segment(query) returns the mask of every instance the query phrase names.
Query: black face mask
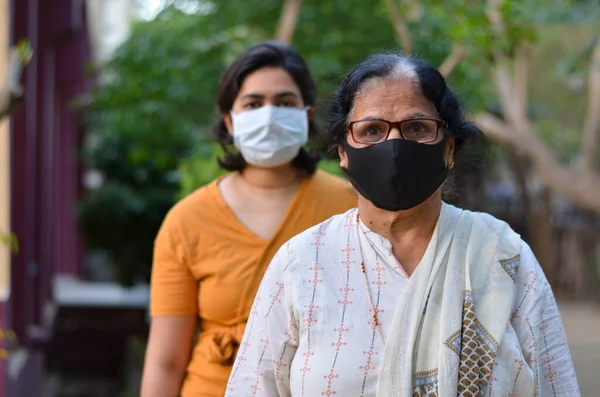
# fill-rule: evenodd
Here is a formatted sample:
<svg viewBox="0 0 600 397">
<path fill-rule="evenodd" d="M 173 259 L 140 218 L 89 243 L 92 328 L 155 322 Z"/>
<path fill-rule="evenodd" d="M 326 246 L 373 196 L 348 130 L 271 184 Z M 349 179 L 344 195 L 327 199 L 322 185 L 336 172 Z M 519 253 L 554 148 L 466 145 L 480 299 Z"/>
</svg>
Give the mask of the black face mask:
<svg viewBox="0 0 600 397">
<path fill-rule="evenodd" d="M 439 188 L 446 178 L 448 172 L 444 159 L 445 140 L 433 145 L 422 144 L 402 139 L 391 139 L 374 145 L 362 148 L 355 148 L 344 142 L 343 147 L 347 153 L 348 161 L 348 168 L 344 169 L 355 189 L 378 208 L 389 211 L 407 210 L 420 204 L 428 198 Z"/>
</svg>

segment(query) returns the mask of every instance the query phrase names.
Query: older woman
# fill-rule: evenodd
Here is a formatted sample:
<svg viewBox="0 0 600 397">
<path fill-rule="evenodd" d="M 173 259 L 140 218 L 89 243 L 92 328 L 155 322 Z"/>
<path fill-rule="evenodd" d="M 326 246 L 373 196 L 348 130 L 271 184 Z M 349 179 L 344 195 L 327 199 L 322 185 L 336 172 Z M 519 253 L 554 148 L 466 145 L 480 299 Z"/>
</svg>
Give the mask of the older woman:
<svg viewBox="0 0 600 397">
<path fill-rule="evenodd" d="M 260 287 L 228 386 L 228 396 L 422 396 L 579 396 L 579 391 L 561 321 L 551 289 L 530 248 L 505 223 L 485 214 L 466 211 L 441 202 L 441 188 L 461 146 L 480 130 L 464 120 L 460 104 L 436 68 L 416 59 L 395 55 L 376 55 L 366 60 L 347 75 L 335 97 L 329 132 L 332 144 L 338 148 L 342 165 L 359 194 L 359 208 L 331 218 L 288 241 L 276 254 Z"/>
</svg>

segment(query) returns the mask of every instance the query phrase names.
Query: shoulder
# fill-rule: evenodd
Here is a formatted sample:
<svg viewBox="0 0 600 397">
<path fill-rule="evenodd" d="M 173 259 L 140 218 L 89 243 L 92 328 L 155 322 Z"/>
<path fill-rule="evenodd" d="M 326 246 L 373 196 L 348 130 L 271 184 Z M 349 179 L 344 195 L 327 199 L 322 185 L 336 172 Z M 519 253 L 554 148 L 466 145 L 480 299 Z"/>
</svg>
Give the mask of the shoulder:
<svg viewBox="0 0 600 397">
<path fill-rule="evenodd" d="M 352 186 L 349 181 L 333 175 L 321 170 L 318 170 L 310 177 L 308 189 L 308 195 L 328 216 L 332 214 L 340 213 L 357 206 L 357 197 Z"/>
<path fill-rule="evenodd" d="M 218 188 L 217 185 L 219 180 L 214 180 L 212 182 L 197 189 L 180 200 L 171 208 L 167 215 L 167 219 L 182 220 L 189 216 L 190 213 L 200 211 L 212 205 L 215 200 L 215 196 L 218 192 Z"/>
<path fill-rule="evenodd" d="M 530 247 L 525 241 L 521 241 L 521 249 L 518 266 L 517 287 L 531 292 L 535 291 L 540 293 L 549 287 L 545 274 L 535 255 Z"/>
<path fill-rule="evenodd" d="M 459 209 L 448 204 L 444 204 L 447 211 L 456 211 L 459 215 L 459 224 L 460 232 L 469 234 L 471 239 L 479 245 L 485 246 L 496 251 L 499 260 L 504 260 L 518 258 L 520 255 L 522 243 L 521 236 L 512 229 L 508 223 L 484 212 L 479 212 Z"/>
<path fill-rule="evenodd" d="M 515 233 L 512 229 L 507 222 L 497 218 L 490 214 L 483 212 L 466 210 L 464 209 L 459 209 L 462 218 L 468 218 L 470 222 L 484 228 L 497 235 L 499 235 L 509 230 Z M 450 207 L 457 208 L 448 204 L 444 204 Z"/>
<path fill-rule="evenodd" d="M 331 192 L 352 193 L 352 187 L 350 183 L 346 180 L 334 175 L 328 173 L 322 170 L 317 170 L 314 174 L 310 176 L 310 185 L 315 189 L 326 192 Z"/>
<path fill-rule="evenodd" d="M 525 320 L 540 320 L 544 310 L 555 310 L 555 298 L 552 289 L 542 268 L 528 244 L 523 241 L 518 266 L 515 283 L 517 291 L 517 296 L 515 300 L 515 309 L 516 317 Z"/>
<path fill-rule="evenodd" d="M 203 224 L 210 223 L 210 217 L 218 213 L 218 179 L 208 184 L 199 188 L 176 203 L 167 213 L 162 223 L 159 233 L 159 237 L 163 234 L 196 234 Z"/>
<path fill-rule="evenodd" d="M 331 248 L 340 246 L 339 242 L 345 235 L 344 231 L 348 229 L 356 213 L 357 209 L 351 209 L 346 212 L 332 217 L 302 232 L 291 239 L 285 244 L 280 249 L 276 256 L 282 263 L 285 268 L 292 270 L 304 264 L 314 264 L 317 253 L 326 255 Z"/>
</svg>

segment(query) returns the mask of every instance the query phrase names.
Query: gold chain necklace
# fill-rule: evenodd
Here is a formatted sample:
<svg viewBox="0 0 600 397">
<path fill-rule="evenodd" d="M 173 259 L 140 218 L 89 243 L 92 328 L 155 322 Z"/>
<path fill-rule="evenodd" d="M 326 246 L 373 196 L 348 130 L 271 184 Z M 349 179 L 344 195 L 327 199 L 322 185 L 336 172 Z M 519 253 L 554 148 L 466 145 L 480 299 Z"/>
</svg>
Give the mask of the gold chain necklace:
<svg viewBox="0 0 600 397">
<path fill-rule="evenodd" d="M 374 301 L 372 296 L 367 273 L 366 268 L 364 262 L 364 257 L 361 240 L 360 234 L 359 227 L 360 220 L 358 211 L 357 210 L 356 221 L 356 230 L 359 249 L 361 261 L 361 269 L 364 277 L 365 285 L 372 311 L 373 311 L 373 323 L 374 329 L 378 335 L 380 339 L 382 346 L 385 346 L 385 340 L 381 329 L 380 322 L 378 316 L 378 307 L 375 306 Z"/>
</svg>

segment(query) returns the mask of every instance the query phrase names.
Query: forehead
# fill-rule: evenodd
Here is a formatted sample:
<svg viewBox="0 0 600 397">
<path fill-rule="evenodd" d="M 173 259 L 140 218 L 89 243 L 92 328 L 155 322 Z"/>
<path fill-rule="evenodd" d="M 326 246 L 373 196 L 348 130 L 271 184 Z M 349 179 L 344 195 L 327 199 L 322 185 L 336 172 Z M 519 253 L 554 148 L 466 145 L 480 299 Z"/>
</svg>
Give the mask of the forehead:
<svg viewBox="0 0 600 397">
<path fill-rule="evenodd" d="M 281 92 L 286 91 L 294 92 L 300 95 L 300 90 L 288 72 L 283 69 L 275 67 L 264 67 L 254 71 L 246 76 L 240 88 L 239 97 L 249 93 L 256 94 L 261 94 L 266 96 L 275 95 Z"/>
<path fill-rule="evenodd" d="M 391 121 L 399 121 L 413 114 L 418 113 L 431 117 L 437 117 L 437 113 L 434 106 L 421 92 L 420 88 L 413 82 L 405 77 L 390 77 L 388 78 L 376 78 L 366 82 L 357 93 L 352 111 L 350 115 L 350 121 L 368 118 L 379 118 Z"/>
</svg>

